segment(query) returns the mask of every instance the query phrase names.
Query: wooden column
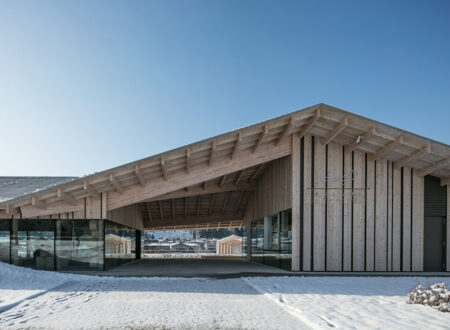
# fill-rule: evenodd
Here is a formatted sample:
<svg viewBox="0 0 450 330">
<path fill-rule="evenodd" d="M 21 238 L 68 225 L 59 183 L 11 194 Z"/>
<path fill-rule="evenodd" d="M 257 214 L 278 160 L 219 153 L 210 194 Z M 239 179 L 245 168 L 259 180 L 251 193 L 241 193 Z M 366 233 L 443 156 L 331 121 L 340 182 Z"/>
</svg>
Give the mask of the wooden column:
<svg viewBox="0 0 450 330">
<path fill-rule="evenodd" d="M 424 177 L 418 174 L 416 170 L 413 170 L 412 191 L 412 198 L 413 202 L 412 207 L 412 225 L 411 229 L 412 235 L 412 249 L 411 253 L 412 263 L 412 271 L 423 271 L 424 247 L 424 181 Z"/>
<path fill-rule="evenodd" d="M 294 133 L 292 136 L 292 151 L 291 158 L 292 164 L 291 168 L 292 174 L 292 271 L 300 271 L 300 246 L 301 242 L 300 231 L 300 220 L 301 222 L 300 213 L 301 210 L 300 205 L 300 195 L 301 191 L 300 174 L 300 164 L 301 160 L 300 147 L 300 140 Z"/>
<path fill-rule="evenodd" d="M 447 255 L 446 266 L 446 270 L 449 271 L 450 271 L 450 184 L 447 184 L 447 215 L 446 219 L 447 231 L 446 244 L 447 250 L 446 257 Z"/>
</svg>

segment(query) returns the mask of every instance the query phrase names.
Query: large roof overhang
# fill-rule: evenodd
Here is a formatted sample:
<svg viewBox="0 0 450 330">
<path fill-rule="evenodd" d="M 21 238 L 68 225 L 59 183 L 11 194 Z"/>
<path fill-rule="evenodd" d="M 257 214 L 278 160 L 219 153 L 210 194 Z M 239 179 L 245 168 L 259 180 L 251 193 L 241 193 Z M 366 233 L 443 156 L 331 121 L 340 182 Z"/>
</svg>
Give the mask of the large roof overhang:
<svg viewBox="0 0 450 330">
<path fill-rule="evenodd" d="M 98 198 L 100 193 L 107 193 L 107 209 L 111 210 L 135 203 L 144 203 L 171 198 L 186 197 L 185 193 L 190 189 L 203 189 L 206 194 L 208 182 L 214 182 L 214 193 L 237 190 L 251 190 L 250 183 L 260 176 L 266 163 L 291 154 L 291 134 L 302 136 L 307 133 L 320 138 L 324 144 L 335 142 L 342 144 L 351 150 L 360 150 L 368 153 L 370 158 L 375 159 L 383 158 L 392 161 L 398 166 L 406 166 L 419 170 L 422 175 L 431 174 L 441 178 L 443 184 L 447 184 L 450 177 L 450 146 L 331 106 L 324 104 L 320 104 L 282 116 L 136 161 L 100 172 L 66 183 L 0 203 L 0 218 L 16 213 L 19 207 L 24 217 L 68 212 L 79 209 L 83 198 L 88 197 Z M 236 178 L 244 174 L 248 176 L 240 182 Z M 240 183 L 246 187 L 237 187 Z"/>
</svg>

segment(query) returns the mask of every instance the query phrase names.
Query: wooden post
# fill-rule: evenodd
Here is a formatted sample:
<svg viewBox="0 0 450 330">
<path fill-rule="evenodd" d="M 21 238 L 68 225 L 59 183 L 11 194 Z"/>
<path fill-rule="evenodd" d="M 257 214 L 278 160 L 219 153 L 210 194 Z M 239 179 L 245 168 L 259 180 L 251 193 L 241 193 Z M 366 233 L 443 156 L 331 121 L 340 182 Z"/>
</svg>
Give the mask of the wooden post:
<svg viewBox="0 0 450 330">
<path fill-rule="evenodd" d="M 446 257 L 447 255 L 446 266 L 446 270 L 449 271 L 450 271 L 450 184 L 447 184 L 447 212 L 446 223 L 447 229 L 446 246 L 447 250 Z"/>
<path fill-rule="evenodd" d="M 292 152 L 291 156 L 292 166 L 292 271 L 300 271 L 300 247 L 301 241 L 300 234 L 300 195 L 301 191 L 300 182 L 300 164 L 301 160 L 300 147 L 300 139 L 297 135 L 293 134 L 292 137 Z"/>
</svg>

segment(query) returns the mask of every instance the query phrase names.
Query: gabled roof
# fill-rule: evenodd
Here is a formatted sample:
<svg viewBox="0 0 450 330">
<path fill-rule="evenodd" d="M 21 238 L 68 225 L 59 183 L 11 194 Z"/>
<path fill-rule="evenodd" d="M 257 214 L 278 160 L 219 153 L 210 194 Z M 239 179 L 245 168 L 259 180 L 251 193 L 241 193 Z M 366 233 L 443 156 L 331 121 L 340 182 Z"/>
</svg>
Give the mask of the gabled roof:
<svg viewBox="0 0 450 330">
<path fill-rule="evenodd" d="M 252 155 L 251 161 L 244 161 L 254 168 L 252 176 L 257 177 L 263 170 L 263 163 L 290 154 L 288 137 L 293 133 L 302 136 L 306 133 L 319 137 L 325 145 L 331 141 L 341 143 L 351 150 L 358 149 L 368 153 L 370 157 L 387 159 L 401 165 L 417 169 L 424 175 L 431 174 L 445 179 L 450 176 L 450 145 L 433 140 L 324 104 L 320 104 L 256 124 L 120 166 L 33 193 L 17 197 L 5 202 L 0 203 L 0 208 L 9 210 L 33 204 L 41 206 L 63 200 L 65 195 L 71 200 L 77 200 L 89 196 L 94 196 L 101 192 L 108 192 L 108 208 L 113 209 L 132 203 L 144 201 L 199 183 L 199 175 L 203 176 L 205 182 L 222 177 L 226 186 L 226 175 L 233 173 L 239 174 L 242 167 L 234 166 L 234 159 L 241 155 L 246 156 Z M 196 173 L 195 177 L 188 175 L 191 171 Z M 221 169 L 212 171 L 214 166 Z M 267 156 L 261 157 L 262 152 Z"/>
</svg>

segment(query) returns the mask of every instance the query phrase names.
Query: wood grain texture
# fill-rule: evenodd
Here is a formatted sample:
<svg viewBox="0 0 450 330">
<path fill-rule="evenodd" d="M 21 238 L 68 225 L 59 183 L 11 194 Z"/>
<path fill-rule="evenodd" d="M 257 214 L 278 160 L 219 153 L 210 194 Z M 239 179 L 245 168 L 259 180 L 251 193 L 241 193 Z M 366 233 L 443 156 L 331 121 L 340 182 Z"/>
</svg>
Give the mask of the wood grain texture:
<svg viewBox="0 0 450 330">
<path fill-rule="evenodd" d="M 375 162 L 367 158 L 367 173 L 366 177 L 367 183 L 367 189 L 366 212 L 366 271 L 375 271 L 374 248 L 375 230 L 374 226 L 375 222 L 374 216 L 375 216 L 374 210 L 375 206 L 374 204 L 375 200 Z"/>
<path fill-rule="evenodd" d="M 401 180 L 401 168 L 397 166 L 394 166 L 393 173 L 393 210 L 392 229 L 393 249 L 392 254 L 393 262 L 392 271 L 401 271 L 401 233 L 402 229 L 401 206 L 402 201 L 401 196 L 402 189 Z"/>
<path fill-rule="evenodd" d="M 386 271 L 387 245 L 387 173 L 387 161 L 383 159 L 376 160 L 376 184 L 375 217 L 375 271 Z"/>
<path fill-rule="evenodd" d="M 300 138 L 296 137 L 298 136 L 294 134 L 292 136 L 291 170 L 292 176 L 291 175 L 292 197 L 292 271 L 300 271 L 300 243 L 301 245 L 300 228 L 301 215 L 300 212 L 300 194 L 301 190 L 300 173 L 301 154 L 300 151 Z M 279 180 L 279 176 L 275 177 Z"/>
<path fill-rule="evenodd" d="M 411 169 L 404 166 L 403 171 L 403 199 L 402 203 L 403 207 L 403 215 L 402 242 L 403 240 L 402 249 L 402 271 L 411 271 Z"/>
<path fill-rule="evenodd" d="M 326 154 L 325 146 L 320 142 L 318 138 L 314 138 L 314 192 L 313 190 L 314 198 L 314 227 L 313 250 L 313 260 L 314 264 L 313 269 L 315 271 L 325 271 L 326 254 L 325 251 L 325 232 L 326 228 L 325 223 L 325 185 L 324 178 L 326 174 L 325 162 Z"/>
<path fill-rule="evenodd" d="M 412 243 L 413 241 L 411 254 L 412 260 L 412 271 L 423 271 L 423 266 L 424 234 L 424 177 L 418 174 L 418 170 L 413 170 L 413 174 L 412 199 L 413 202 L 412 207 Z"/>
<path fill-rule="evenodd" d="M 343 203 L 343 214 L 343 271 L 352 271 L 352 242 L 353 238 L 352 225 L 353 200 L 352 195 L 352 187 L 353 181 L 349 180 L 344 180 Z M 344 172 L 345 178 L 352 178 L 353 169 L 352 168 L 352 153 L 344 150 Z"/>
<path fill-rule="evenodd" d="M 365 153 L 355 150 L 354 153 L 354 179 L 353 183 L 354 187 L 353 194 L 353 266 L 353 271 L 364 271 L 365 265 L 365 188 Z"/>
</svg>

